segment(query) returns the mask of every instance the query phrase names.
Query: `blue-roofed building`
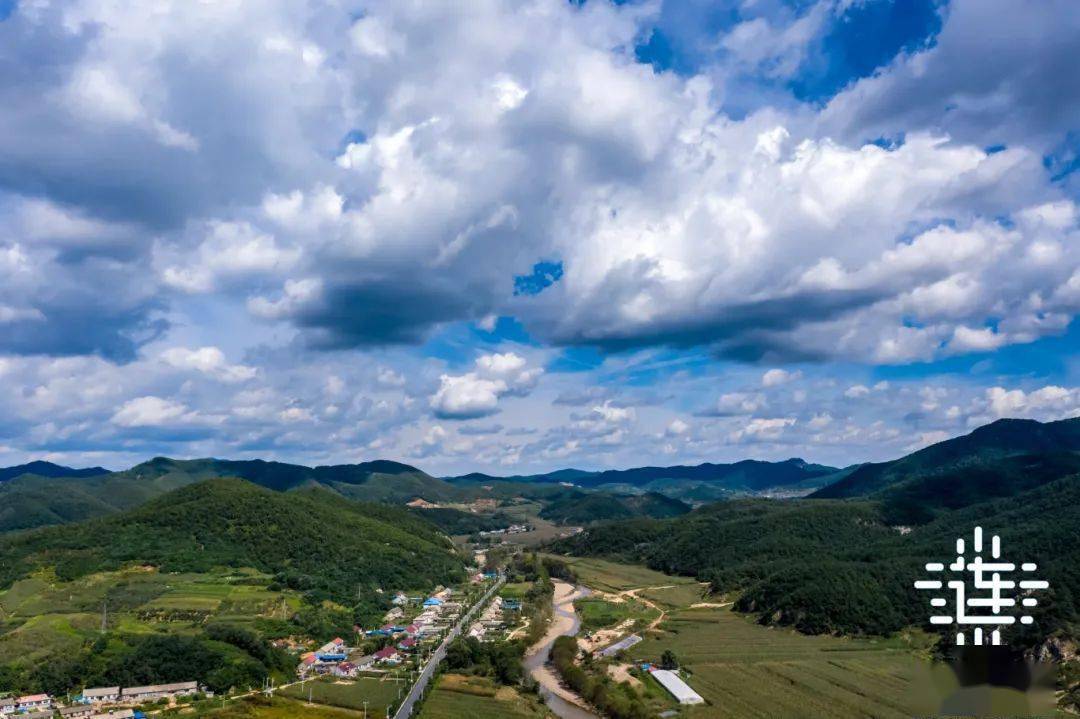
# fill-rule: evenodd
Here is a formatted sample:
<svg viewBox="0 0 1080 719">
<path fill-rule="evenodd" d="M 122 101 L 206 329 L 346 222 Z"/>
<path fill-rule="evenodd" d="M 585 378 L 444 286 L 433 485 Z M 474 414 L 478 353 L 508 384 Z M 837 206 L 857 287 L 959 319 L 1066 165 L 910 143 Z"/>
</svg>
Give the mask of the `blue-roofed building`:
<svg viewBox="0 0 1080 719">
<path fill-rule="evenodd" d="M 430 597 L 424 601 L 423 604 L 424 607 L 441 606 L 443 603 L 443 601 L 434 597 Z"/>
</svg>

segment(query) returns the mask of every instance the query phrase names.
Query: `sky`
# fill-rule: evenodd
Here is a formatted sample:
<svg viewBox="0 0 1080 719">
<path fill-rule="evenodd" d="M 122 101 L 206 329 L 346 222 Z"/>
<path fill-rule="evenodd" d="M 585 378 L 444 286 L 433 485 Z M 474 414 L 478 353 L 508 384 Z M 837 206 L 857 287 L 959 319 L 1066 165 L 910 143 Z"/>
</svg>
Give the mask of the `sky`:
<svg viewBox="0 0 1080 719">
<path fill-rule="evenodd" d="M 1080 415 L 1080 73 L 1080 5 L 1074 1 L 934 0 L 427 1 L 269 0 L 0 0 L 0 465 L 37 459 L 121 469 L 153 456 L 261 458 L 316 464 L 393 458 L 442 475 L 478 470 L 500 474 L 795 457 L 836 465 L 892 458 L 1005 416 L 1052 420 Z"/>
</svg>

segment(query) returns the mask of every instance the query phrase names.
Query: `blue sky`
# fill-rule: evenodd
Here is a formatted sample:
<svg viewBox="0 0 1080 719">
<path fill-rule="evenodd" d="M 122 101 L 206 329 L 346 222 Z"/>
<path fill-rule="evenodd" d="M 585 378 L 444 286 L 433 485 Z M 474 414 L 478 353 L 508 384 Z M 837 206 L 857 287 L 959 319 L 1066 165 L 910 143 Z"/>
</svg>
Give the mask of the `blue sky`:
<svg viewBox="0 0 1080 719">
<path fill-rule="evenodd" d="M 0 1 L 0 148 L 0 465 L 36 458 L 121 467 L 154 455 L 260 457 L 315 463 L 391 458 L 445 474 L 476 470 L 506 473 L 797 456 L 838 465 L 893 457 L 1007 415 L 1050 420 L 1079 415 L 1080 263 L 1078 193 L 1080 9 L 1070 0 L 1032 4 L 991 0 L 504 1 L 399 3 L 369 2 L 104 3 L 74 0 L 60 5 Z"/>
</svg>

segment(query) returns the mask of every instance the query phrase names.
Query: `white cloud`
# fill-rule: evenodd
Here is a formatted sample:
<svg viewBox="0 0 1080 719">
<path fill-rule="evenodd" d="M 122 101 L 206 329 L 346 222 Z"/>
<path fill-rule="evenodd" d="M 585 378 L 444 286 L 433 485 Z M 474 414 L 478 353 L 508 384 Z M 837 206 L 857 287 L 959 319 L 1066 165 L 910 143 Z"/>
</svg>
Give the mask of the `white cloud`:
<svg viewBox="0 0 1080 719">
<path fill-rule="evenodd" d="M 543 372 L 542 368 L 528 368 L 526 359 L 513 352 L 484 355 L 477 358 L 475 371 L 458 376 L 445 374 L 440 377 L 440 387 L 430 399 L 430 405 L 437 416 L 449 419 L 467 419 L 491 415 L 499 410 L 499 400 L 506 396 L 525 397 L 532 391 Z"/>
<path fill-rule="evenodd" d="M 798 379 L 802 376 L 800 371 L 788 371 L 781 369 L 775 368 L 766 371 L 762 376 L 761 381 L 763 387 L 775 387 Z"/>
<path fill-rule="evenodd" d="M 127 400 L 113 415 L 111 421 L 115 424 L 127 428 L 165 426 L 179 423 L 189 419 L 193 416 L 185 405 L 171 400 L 153 396 L 145 396 Z"/>
<path fill-rule="evenodd" d="M 197 371 L 211 376 L 225 382 L 242 382 L 253 378 L 256 374 L 256 368 L 240 365 L 230 365 L 222 351 L 216 347 L 202 347 L 194 350 L 181 347 L 175 347 L 164 351 L 161 355 L 162 360 L 173 367 Z"/>
</svg>

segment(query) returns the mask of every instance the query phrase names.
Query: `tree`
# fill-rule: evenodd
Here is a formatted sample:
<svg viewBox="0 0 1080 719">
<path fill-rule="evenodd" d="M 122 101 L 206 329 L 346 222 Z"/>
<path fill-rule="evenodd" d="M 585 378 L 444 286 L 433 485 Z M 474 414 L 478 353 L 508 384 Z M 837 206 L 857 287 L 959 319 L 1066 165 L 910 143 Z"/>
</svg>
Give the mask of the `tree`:
<svg viewBox="0 0 1080 719">
<path fill-rule="evenodd" d="M 660 665 L 662 669 L 670 670 L 677 669 L 679 665 L 678 660 L 674 652 L 669 649 L 662 653 L 660 661 Z"/>
</svg>

